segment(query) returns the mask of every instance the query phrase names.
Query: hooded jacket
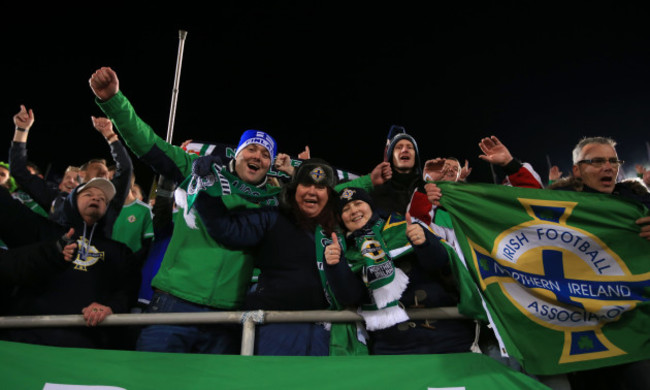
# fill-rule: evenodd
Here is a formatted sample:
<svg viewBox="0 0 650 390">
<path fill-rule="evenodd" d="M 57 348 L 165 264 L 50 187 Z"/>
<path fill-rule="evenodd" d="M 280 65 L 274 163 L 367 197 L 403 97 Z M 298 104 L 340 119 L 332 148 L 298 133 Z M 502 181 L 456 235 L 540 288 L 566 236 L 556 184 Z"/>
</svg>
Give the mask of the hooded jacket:
<svg viewBox="0 0 650 390">
<path fill-rule="evenodd" d="M 58 238 L 71 227 L 75 229 L 75 235 L 78 246 L 77 254 L 71 265 L 61 272 L 50 275 L 38 284 L 30 284 L 17 287 L 11 296 L 6 315 L 21 315 L 80 314 L 83 308 L 94 302 L 111 307 L 113 313 L 124 313 L 134 305 L 138 285 L 139 271 L 132 268 L 132 253 L 127 246 L 104 236 L 101 230 L 104 223 L 104 218 L 92 225 L 87 224 L 82 218 L 76 205 L 77 194 L 75 190 L 72 196 L 67 199 L 64 207 L 65 227 L 59 225 L 55 222 L 35 214 L 18 202 L 1 205 L 24 209 L 13 210 L 13 215 L 31 213 L 33 217 L 14 220 L 11 227 L 15 230 L 29 232 L 34 230 L 31 225 L 39 224 L 42 239 L 47 236 Z M 9 340 L 50 345 L 78 347 L 101 348 L 107 347 L 104 331 L 98 328 L 68 327 L 66 328 L 29 328 L 10 331 L 2 337 Z"/>
<path fill-rule="evenodd" d="M 386 213 L 396 212 L 401 214 L 405 213 L 415 191 L 419 191 L 423 193 L 424 180 L 423 180 L 420 160 L 420 156 L 416 141 L 413 137 L 405 133 L 398 133 L 391 141 L 386 151 L 386 155 L 393 169 L 392 178 L 380 186 L 375 187 L 370 194 L 374 202 L 378 209 Z M 393 156 L 393 152 L 397 143 L 404 138 L 413 144 L 415 153 L 415 162 L 412 171 L 406 174 L 396 172 L 394 168 Z"/>
</svg>

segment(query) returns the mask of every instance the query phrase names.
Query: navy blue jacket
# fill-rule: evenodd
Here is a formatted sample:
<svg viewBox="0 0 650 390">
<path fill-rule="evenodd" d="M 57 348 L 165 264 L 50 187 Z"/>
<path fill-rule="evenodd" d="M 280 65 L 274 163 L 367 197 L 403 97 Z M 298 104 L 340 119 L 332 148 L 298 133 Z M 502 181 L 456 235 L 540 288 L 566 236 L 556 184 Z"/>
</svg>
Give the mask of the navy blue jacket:
<svg viewBox="0 0 650 390">
<path fill-rule="evenodd" d="M 255 209 L 235 210 L 227 210 L 221 199 L 201 193 L 196 202 L 196 208 L 211 237 L 216 241 L 238 249 L 249 247 L 256 249 L 255 266 L 261 270 L 256 289 L 247 296 L 244 308 L 249 309 L 278 310 L 322 310 L 330 307 L 326 298 L 317 266 L 314 233 L 300 228 L 291 216 L 286 214 L 276 207 L 264 207 Z"/>
</svg>

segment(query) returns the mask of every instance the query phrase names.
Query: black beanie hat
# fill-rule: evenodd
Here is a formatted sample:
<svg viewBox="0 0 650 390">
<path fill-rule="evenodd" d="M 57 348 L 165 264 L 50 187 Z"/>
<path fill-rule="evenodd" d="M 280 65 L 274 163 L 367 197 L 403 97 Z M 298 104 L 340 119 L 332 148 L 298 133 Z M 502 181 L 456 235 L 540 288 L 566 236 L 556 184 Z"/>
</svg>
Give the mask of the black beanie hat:
<svg viewBox="0 0 650 390">
<path fill-rule="evenodd" d="M 357 200 L 361 200 L 369 204 L 370 208 L 374 211 L 374 204 L 371 197 L 364 189 L 356 187 L 347 187 L 340 191 L 339 196 L 339 214 L 341 214 L 343 209 L 345 205 L 352 201 Z"/>
<path fill-rule="evenodd" d="M 397 143 L 401 140 L 405 139 L 412 143 L 414 148 L 415 154 L 415 161 L 413 169 L 413 172 L 420 174 L 422 174 L 422 169 L 420 161 L 420 156 L 418 148 L 417 143 L 414 138 L 410 135 L 404 132 L 405 133 L 398 133 L 391 139 L 390 143 L 387 148 L 386 153 L 386 157 L 390 163 L 392 168 L 394 166 L 393 157 L 393 152 Z"/>
</svg>

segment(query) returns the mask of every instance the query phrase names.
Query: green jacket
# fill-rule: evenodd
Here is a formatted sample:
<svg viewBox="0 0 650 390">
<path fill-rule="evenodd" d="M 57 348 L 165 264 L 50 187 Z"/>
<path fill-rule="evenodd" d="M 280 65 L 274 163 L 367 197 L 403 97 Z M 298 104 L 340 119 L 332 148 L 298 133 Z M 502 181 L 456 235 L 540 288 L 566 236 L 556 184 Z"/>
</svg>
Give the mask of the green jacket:
<svg viewBox="0 0 650 390">
<path fill-rule="evenodd" d="M 253 268 L 253 258 L 248 251 L 227 249 L 210 238 L 194 209 L 187 216 L 182 203 L 184 189 L 178 188 L 176 197 L 179 212 L 175 213 L 173 233 L 159 270 L 152 282 L 152 286 L 185 300 L 198 304 L 227 310 L 240 308 L 249 287 Z M 173 179 L 178 184 L 191 174 L 192 162 L 199 156 L 186 153 L 182 148 L 169 144 L 155 133 L 152 128 L 139 117 L 123 93 L 119 93 L 106 102 L 96 102 L 113 124 L 125 143 L 137 157 L 147 164 L 157 173 Z M 239 203 L 230 201 L 229 207 L 258 207 L 242 199 Z"/>
<path fill-rule="evenodd" d="M 180 298 L 194 303 L 227 310 L 238 309 L 242 304 L 250 284 L 253 271 L 253 258 L 250 250 L 233 250 L 225 247 L 211 239 L 195 210 L 190 210 L 187 214 L 183 203 L 186 199 L 184 188 L 177 188 L 176 199 L 179 212 L 175 213 L 173 233 L 159 270 L 152 282 L 152 286 Z M 105 102 L 96 101 L 106 116 L 112 120 L 123 141 L 139 159 L 151 167 L 156 173 L 172 179 L 179 185 L 192 173 L 192 162 L 199 156 L 186 153 L 182 148 L 169 144 L 155 133 L 152 128 L 139 117 L 128 99 L 119 91 L 115 96 Z M 259 205 L 231 195 L 225 203 L 228 208 L 253 208 Z M 345 183 L 370 190 L 372 186 L 369 174 Z M 267 184 L 265 191 L 271 190 L 271 186 Z"/>
</svg>

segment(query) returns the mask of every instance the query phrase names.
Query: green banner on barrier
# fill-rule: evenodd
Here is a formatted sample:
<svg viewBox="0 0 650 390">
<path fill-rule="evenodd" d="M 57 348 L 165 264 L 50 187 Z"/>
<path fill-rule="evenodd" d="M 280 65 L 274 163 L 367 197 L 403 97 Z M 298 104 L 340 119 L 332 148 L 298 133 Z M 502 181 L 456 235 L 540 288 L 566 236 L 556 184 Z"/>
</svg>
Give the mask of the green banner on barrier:
<svg viewBox="0 0 650 390">
<path fill-rule="evenodd" d="M 439 389 L 496 390 L 549 389 L 530 377 L 514 371 L 485 355 L 471 353 L 438 355 L 313 357 L 281 357 L 185 354 L 82 349 L 41 346 L 0 341 L 0 388 L 10 390 L 182 390 L 247 389 L 318 390 L 331 389 L 416 390 Z"/>
</svg>

